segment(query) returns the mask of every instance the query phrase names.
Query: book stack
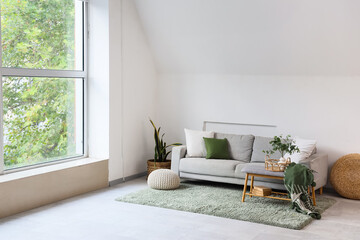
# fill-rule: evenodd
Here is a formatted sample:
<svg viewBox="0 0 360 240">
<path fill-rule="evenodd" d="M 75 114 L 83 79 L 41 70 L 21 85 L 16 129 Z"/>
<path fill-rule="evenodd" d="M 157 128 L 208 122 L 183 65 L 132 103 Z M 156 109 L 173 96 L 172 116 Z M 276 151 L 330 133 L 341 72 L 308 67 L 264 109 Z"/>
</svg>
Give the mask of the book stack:
<svg viewBox="0 0 360 240">
<path fill-rule="evenodd" d="M 261 186 L 254 186 L 253 191 L 252 189 L 252 194 L 259 196 L 267 196 L 271 195 L 272 189 L 267 187 Z"/>
</svg>

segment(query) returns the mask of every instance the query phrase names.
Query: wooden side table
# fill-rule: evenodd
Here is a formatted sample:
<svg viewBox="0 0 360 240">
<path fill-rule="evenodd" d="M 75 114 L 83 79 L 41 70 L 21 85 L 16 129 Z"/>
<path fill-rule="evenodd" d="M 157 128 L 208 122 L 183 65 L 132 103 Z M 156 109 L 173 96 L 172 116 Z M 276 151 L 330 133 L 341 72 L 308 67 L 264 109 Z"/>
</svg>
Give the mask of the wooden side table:
<svg viewBox="0 0 360 240">
<path fill-rule="evenodd" d="M 289 194 L 287 193 L 271 191 L 273 192 L 271 194 L 281 195 L 287 197 L 272 196 L 271 195 L 267 196 L 263 196 L 257 195 L 252 193 L 254 180 L 254 177 L 258 177 L 274 179 L 283 180 L 284 178 L 284 172 L 274 172 L 265 170 L 265 168 L 260 166 L 251 166 L 243 168 L 241 172 L 245 172 L 246 174 L 244 185 L 242 198 L 242 202 L 246 201 L 245 200 L 245 196 L 247 195 L 251 197 L 254 196 L 258 197 L 262 197 L 281 200 L 290 201 L 292 200 L 286 196 Z M 311 187 L 313 205 L 316 206 L 315 189 L 314 187 Z M 247 192 L 247 184 L 248 182 L 250 176 L 251 177 L 250 190 L 248 194 Z M 309 195 L 310 193 L 310 186 L 308 189 Z M 320 189 L 320 192 L 322 192 L 322 189 Z"/>
</svg>

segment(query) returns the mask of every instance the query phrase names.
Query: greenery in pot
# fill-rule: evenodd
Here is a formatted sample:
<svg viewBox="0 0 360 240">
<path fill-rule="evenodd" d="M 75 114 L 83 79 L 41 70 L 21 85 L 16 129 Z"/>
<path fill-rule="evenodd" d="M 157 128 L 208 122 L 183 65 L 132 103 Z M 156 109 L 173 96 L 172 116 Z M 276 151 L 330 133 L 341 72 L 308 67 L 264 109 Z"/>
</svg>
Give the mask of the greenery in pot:
<svg viewBox="0 0 360 240">
<path fill-rule="evenodd" d="M 295 145 L 295 142 L 292 138 L 291 140 L 291 135 L 287 135 L 284 139 L 282 135 L 279 136 L 274 136 L 273 141 L 272 139 L 269 143 L 272 145 L 272 149 L 270 150 L 263 150 L 264 153 L 268 156 L 272 155 L 273 154 L 277 151 L 280 152 L 281 156 L 281 159 L 279 160 L 284 160 L 284 156 L 287 152 L 290 155 L 296 152 L 300 152 L 299 148 Z"/>
<path fill-rule="evenodd" d="M 154 155 L 154 164 L 156 167 L 156 162 L 165 162 L 167 158 L 167 157 L 171 152 L 172 151 L 167 151 L 167 148 L 171 146 L 179 146 L 183 144 L 179 143 L 175 143 L 167 145 L 166 146 L 166 142 L 163 139 L 165 133 L 162 134 L 160 138 L 160 131 L 161 127 L 157 128 L 151 119 L 150 120 L 150 121 L 154 129 L 155 150 Z"/>
</svg>

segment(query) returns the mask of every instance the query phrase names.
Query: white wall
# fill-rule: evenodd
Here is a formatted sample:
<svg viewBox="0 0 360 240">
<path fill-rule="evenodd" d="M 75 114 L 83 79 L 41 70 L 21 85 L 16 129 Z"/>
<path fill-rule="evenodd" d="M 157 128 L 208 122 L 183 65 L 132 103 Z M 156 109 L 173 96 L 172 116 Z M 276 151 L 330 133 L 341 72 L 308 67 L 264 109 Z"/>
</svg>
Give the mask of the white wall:
<svg viewBox="0 0 360 240">
<path fill-rule="evenodd" d="M 87 122 L 88 138 L 88 148 L 89 156 L 93 158 L 98 158 L 109 159 L 109 10 L 108 1 L 100 0 L 92 0 L 89 6 L 89 33 L 88 80 L 87 98 L 88 102 L 87 106 L 88 112 Z M 108 163 L 111 167 L 111 162 Z"/>
<path fill-rule="evenodd" d="M 122 87 L 122 34 L 121 27 L 122 23 L 121 8 L 121 1 L 117 0 L 109 0 L 109 43 L 110 47 L 109 56 L 109 90 L 110 94 L 109 99 L 110 110 L 109 121 L 110 128 L 109 137 L 109 175 L 109 181 L 125 177 L 123 174 L 122 143 L 122 127 L 123 123 L 122 114 L 122 94 L 123 96 Z"/>
<path fill-rule="evenodd" d="M 89 106 L 88 128 L 89 132 L 89 156 L 97 158 L 109 158 L 109 182 L 146 171 L 146 160 L 152 157 L 153 151 L 152 132 L 148 117 L 155 118 L 155 98 L 157 78 L 157 72 L 140 22 L 133 1 L 129 0 L 91 0 L 89 10 L 90 28 L 89 51 L 89 92 L 88 96 Z"/>
<path fill-rule="evenodd" d="M 129 0 L 109 0 L 109 6 L 110 18 L 109 22 L 110 34 L 110 141 L 110 150 L 109 175 L 110 181 L 144 172 L 146 169 L 146 160 L 151 158 L 153 153 L 152 131 L 151 126 L 148 120 L 149 117 L 155 118 L 155 96 L 157 80 L 157 74 L 153 60 L 133 1 Z"/>
<path fill-rule="evenodd" d="M 168 136 L 168 142 L 184 141 L 183 127 L 201 129 L 203 120 L 266 124 L 275 124 L 279 133 L 296 135 L 317 140 L 319 151 L 328 153 L 331 165 L 340 155 L 360 151 L 360 144 L 360 65 L 360 1 L 354 0 L 306 0 L 300 1 L 278 0 L 226 0 L 169 0 L 136 0 L 137 8 L 151 46 L 160 76 L 157 105 L 159 124 L 163 126 Z"/>
<path fill-rule="evenodd" d="M 123 123 L 124 130 L 123 139 L 124 143 L 123 148 L 123 152 L 125 172 L 125 176 L 129 176 L 146 171 L 146 160 L 153 158 L 153 136 L 152 127 L 149 121 L 149 117 L 156 121 L 156 107 L 155 103 L 157 84 L 157 73 L 151 52 L 133 0 L 123 0 L 123 66 L 123 92 L 124 96 Z"/>
<path fill-rule="evenodd" d="M 151 0 L 136 0 L 137 7 L 154 53 L 159 72 L 171 74 L 199 74 L 280 75 L 360 75 L 360 0 L 354 0 L 257 0 Z"/>
<path fill-rule="evenodd" d="M 360 6 L 357 1 L 326 1 L 327 5 L 323 8 L 325 1 L 304 1 L 300 2 L 275 0 L 269 9 L 261 8 L 267 1 L 227 1 L 225 7 L 219 1 L 211 0 L 207 6 L 204 1 L 175 1 L 170 4 L 166 1 L 136 1 L 136 8 L 132 0 L 111 0 L 108 7 L 106 1 L 94 0 L 91 4 L 101 3 L 108 9 L 109 13 L 109 28 L 99 29 L 93 46 L 96 60 L 89 72 L 97 70 L 89 77 L 98 80 L 89 85 L 89 94 L 110 92 L 110 97 L 88 99 L 95 110 L 89 113 L 89 128 L 92 136 L 96 136 L 96 140 L 89 140 L 90 152 L 106 155 L 106 144 L 110 145 L 110 181 L 142 172 L 146 169 L 146 159 L 151 158 L 153 153 L 152 130 L 147 117 L 152 117 L 158 125 L 163 127 L 168 141 L 184 141 L 183 127 L 201 129 L 203 120 L 273 124 L 277 125 L 279 133 L 297 135 L 318 140 L 319 151 L 328 153 L 331 164 L 342 154 L 357 152 L 360 143 L 358 125 L 360 121 L 358 90 L 360 86 L 359 61 L 360 39 L 359 14 L 354 14 Z M 253 19 L 250 13 L 245 25 L 236 12 L 237 7 L 246 12 L 264 13 Z M 101 27 L 101 23 L 106 24 L 106 20 L 93 18 L 91 24 Z M 227 16 L 231 19 L 232 27 L 226 26 Z M 101 84 L 108 77 L 109 85 Z M 109 60 L 109 68 L 104 67 Z M 121 18 L 121 6 L 124 12 Z M 152 55 L 157 63 L 156 67 Z"/>
<path fill-rule="evenodd" d="M 318 143 L 318 150 L 329 155 L 330 164 L 344 154 L 359 152 L 360 148 L 360 93 L 360 76 L 355 77 L 285 76 L 263 76 L 209 75 L 161 75 L 159 83 L 159 119 L 168 133 L 169 141 L 180 141 L 185 142 L 183 128 L 201 129 L 203 120 L 247 123 L 270 124 L 277 125 L 277 132 L 310 139 L 316 139 Z"/>
</svg>

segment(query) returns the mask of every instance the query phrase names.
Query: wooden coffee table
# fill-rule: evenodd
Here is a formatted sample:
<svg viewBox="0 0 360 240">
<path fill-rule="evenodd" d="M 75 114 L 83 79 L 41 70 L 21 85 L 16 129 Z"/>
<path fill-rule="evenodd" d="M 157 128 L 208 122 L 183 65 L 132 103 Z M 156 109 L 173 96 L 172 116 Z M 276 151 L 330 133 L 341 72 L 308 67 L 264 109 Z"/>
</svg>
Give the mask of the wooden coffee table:
<svg viewBox="0 0 360 240">
<path fill-rule="evenodd" d="M 246 173 L 246 175 L 244 185 L 242 198 L 242 202 L 246 201 L 245 200 L 245 196 L 247 195 L 251 197 L 254 196 L 258 197 L 262 197 L 281 200 L 290 201 L 291 201 L 291 199 L 287 197 L 288 193 L 272 191 L 270 196 L 264 196 L 254 194 L 252 193 L 254 180 L 254 177 L 258 177 L 274 179 L 283 180 L 284 178 L 284 172 L 274 172 L 265 170 L 265 168 L 260 166 L 255 166 L 247 167 L 247 166 L 241 171 Z M 311 187 L 313 205 L 316 206 L 315 191 L 314 187 Z M 248 182 L 250 176 L 251 177 L 250 190 L 248 194 L 247 192 L 247 184 Z M 310 193 L 310 186 L 308 189 L 309 195 Z M 272 195 L 279 195 L 277 196 L 271 196 Z M 281 196 L 285 196 L 286 197 L 281 197 Z"/>
</svg>

